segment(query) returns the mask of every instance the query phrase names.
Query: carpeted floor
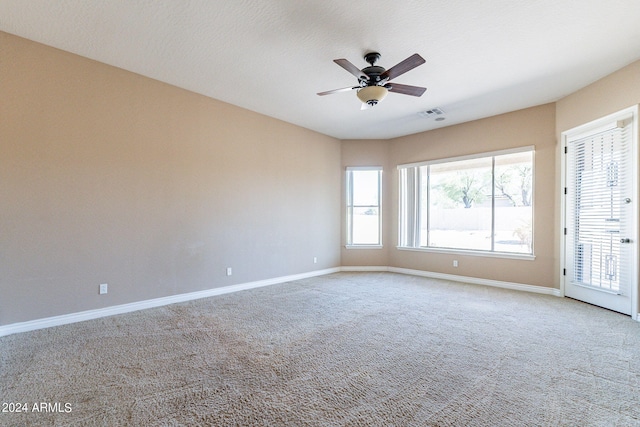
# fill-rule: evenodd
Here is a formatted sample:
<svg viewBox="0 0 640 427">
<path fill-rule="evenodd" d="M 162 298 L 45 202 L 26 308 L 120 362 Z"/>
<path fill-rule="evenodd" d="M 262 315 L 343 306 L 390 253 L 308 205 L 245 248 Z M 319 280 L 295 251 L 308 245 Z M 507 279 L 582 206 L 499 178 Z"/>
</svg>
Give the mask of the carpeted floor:
<svg viewBox="0 0 640 427">
<path fill-rule="evenodd" d="M 138 426 L 635 426 L 640 425 L 640 324 L 625 316 L 568 299 L 389 273 L 341 273 L 0 338 L 0 394 L 2 403 L 1 426 Z M 26 404 L 27 413 L 11 413 L 10 403 Z"/>
</svg>

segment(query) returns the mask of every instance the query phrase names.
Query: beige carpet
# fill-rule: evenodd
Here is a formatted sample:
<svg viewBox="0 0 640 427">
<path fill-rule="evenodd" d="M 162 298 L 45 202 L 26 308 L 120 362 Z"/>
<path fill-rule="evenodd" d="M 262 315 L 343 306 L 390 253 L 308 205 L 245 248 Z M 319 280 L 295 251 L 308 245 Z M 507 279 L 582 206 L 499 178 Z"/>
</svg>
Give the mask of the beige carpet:
<svg viewBox="0 0 640 427">
<path fill-rule="evenodd" d="M 0 338 L 0 394 L 2 402 L 26 402 L 28 413 L 0 413 L 0 425 L 7 426 L 155 426 L 640 426 L 640 325 L 628 317 L 567 299 L 388 273 L 340 273 L 159 308 Z M 33 412 L 33 404 L 46 402 L 45 411 Z"/>
</svg>

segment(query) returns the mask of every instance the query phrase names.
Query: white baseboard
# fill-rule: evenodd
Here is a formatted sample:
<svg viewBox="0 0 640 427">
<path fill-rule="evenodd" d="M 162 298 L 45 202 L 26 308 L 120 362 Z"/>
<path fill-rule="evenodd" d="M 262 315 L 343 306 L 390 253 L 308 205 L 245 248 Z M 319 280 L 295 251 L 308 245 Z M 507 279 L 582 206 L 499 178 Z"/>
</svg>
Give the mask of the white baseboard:
<svg viewBox="0 0 640 427">
<path fill-rule="evenodd" d="M 388 266 L 344 266 L 340 268 L 340 271 L 347 272 L 386 272 L 390 271 Z"/>
<path fill-rule="evenodd" d="M 344 266 L 339 270 L 347 272 L 390 272 L 452 281 L 489 286 L 515 290 L 556 296 L 560 297 L 562 295 L 559 289 L 545 287 L 518 283 L 501 281 L 456 275 L 446 274 L 420 270 L 392 267 L 384 266 Z"/>
<path fill-rule="evenodd" d="M 334 273 L 342 270 L 338 267 L 304 273 L 222 287 L 152 299 L 148 300 L 73 313 L 0 326 L 0 337 L 13 334 L 94 319 L 151 308 L 208 297 L 266 286 Z"/>
<path fill-rule="evenodd" d="M 390 272 L 432 278 L 475 284 L 557 296 L 561 296 L 559 289 L 508 282 L 439 273 L 419 270 L 382 266 L 344 266 L 314 271 L 240 284 L 159 298 L 97 309 L 0 326 L 0 337 L 13 334 L 115 315 L 182 302 L 261 287 L 339 272 Z"/>
<path fill-rule="evenodd" d="M 419 270 L 392 267 L 388 267 L 386 271 L 404 274 L 452 281 L 489 286 L 521 291 L 543 294 L 557 296 L 562 296 L 559 289 L 545 287 L 518 283 L 471 277 L 432 272 Z"/>
</svg>

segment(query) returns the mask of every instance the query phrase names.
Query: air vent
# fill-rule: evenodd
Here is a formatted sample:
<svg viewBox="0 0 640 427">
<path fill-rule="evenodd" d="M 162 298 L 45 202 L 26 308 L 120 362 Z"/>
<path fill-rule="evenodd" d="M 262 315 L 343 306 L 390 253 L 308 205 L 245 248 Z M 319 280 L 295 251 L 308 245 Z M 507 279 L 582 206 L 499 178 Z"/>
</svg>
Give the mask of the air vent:
<svg viewBox="0 0 640 427">
<path fill-rule="evenodd" d="M 444 115 L 444 111 L 441 109 L 436 107 L 428 110 L 419 112 L 418 114 L 423 117 L 427 118 L 428 117 L 434 117 Z"/>
</svg>

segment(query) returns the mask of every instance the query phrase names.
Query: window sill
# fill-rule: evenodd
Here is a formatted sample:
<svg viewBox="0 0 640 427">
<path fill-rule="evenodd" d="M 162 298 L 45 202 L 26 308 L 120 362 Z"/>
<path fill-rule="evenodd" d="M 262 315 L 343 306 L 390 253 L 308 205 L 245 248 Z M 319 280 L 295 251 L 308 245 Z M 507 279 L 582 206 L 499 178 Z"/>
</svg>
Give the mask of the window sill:
<svg viewBox="0 0 640 427">
<path fill-rule="evenodd" d="M 381 245 L 345 245 L 345 248 L 348 249 L 381 249 L 384 247 Z"/>
<path fill-rule="evenodd" d="M 418 248 L 414 247 L 405 247 L 397 246 L 397 250 L 409 251 L 424 252 L 448 254 L 464 255 L 486 257 L 495 258 L 512 259 L 532 261 L 536 259 L 535 255 L 529 254 L 512 253 L 502 252 L 495 252 L 471 250 L 438 248 L 426 248 L 422 247 Z"/>
</svg>

